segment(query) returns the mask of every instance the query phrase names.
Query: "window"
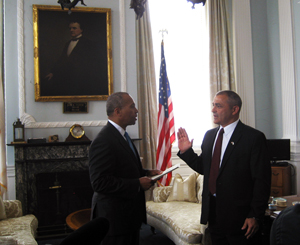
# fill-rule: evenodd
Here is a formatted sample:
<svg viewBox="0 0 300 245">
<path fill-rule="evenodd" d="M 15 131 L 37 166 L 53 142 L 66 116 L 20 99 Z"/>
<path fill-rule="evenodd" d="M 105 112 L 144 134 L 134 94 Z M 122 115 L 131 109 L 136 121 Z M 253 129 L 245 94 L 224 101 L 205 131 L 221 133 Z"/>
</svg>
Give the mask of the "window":
<svg viewBox="0 0 300 245">
<path fill-rule="evenodd" d="M 161 53 L 161 48 L 162 34 L 159 30 L 166 29 L 168 34 L 164 33 L 164 48 L 167 72 L 170 84 L 174 111 L 176 134 L 179 127 L 182 127 L 186 129 L 190 139 L 194 139 L 194 146 L 200 146 L 205 133 L 211 126 L 211 104 L 209 86 L 209 58 L 208 35 L 205 12 L 205 8 L 200 4 L 196 4 L 194 9 L 191 8 L 192 4 L 184 0 L 150 0 L 149 3 L 153 42 L 157 86 L 159 82 L 159 76 Z M 172 145 L 177 148 L 177 141 Z"/>
</svg>

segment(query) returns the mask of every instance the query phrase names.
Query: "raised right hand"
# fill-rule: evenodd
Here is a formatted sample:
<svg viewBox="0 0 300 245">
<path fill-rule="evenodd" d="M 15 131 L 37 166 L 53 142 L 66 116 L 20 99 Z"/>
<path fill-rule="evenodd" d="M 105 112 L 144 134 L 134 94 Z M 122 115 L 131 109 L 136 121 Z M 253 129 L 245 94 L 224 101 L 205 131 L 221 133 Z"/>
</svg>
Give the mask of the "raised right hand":
<svg viewBox="0 0 300 245">
<path fill-rule="evenodd" d="M 180 151 L 180 153 L 184 153 L 186 151 L 190 148 L 192 147 L 193 143 L 193 139 L 190 141 L 185 129 L 180 127 L 177 133 L 178 145 L 178 147 Z"/>
</svg>

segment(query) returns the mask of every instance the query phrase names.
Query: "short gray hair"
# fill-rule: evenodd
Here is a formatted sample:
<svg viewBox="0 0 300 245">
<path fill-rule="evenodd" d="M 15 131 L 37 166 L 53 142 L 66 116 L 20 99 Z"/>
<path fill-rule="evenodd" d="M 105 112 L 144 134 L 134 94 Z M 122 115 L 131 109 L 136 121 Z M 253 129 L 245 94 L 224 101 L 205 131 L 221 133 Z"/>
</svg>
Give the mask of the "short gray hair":
<svg viewBox="0 0 300 245">
<path fill-rule="evenodd" d="M 107 116 L 108 116 L 112 115 L 115 109 L 118 108 L 122 108 L 124 106 L 124 102 L 123 97 L 125 94 L 129 95 L 128 93 L 124 92 L 117 92 L 110 95 L 107 100 L 106 107 Z"/>
<path fill-rule="evenodd" d="M 228 98 L 228 102 L 231 107 L 236 106 L 240 107 L 239 108 L 240 111 L 242 106 L 242 101 L 239 95 L 233 91 L 229 90 L 223 90 L 218 92 L 217 91 L 216 96 L 219 95 L 225 95 L 223 94 L 227 95 Z"/>
</svg>

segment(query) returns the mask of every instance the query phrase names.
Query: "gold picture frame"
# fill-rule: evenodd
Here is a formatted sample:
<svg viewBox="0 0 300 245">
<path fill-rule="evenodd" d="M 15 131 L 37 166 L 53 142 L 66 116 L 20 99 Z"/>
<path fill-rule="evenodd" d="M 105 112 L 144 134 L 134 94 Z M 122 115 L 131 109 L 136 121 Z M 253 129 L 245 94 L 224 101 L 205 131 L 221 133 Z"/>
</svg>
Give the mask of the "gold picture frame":
<svg viewBox="0 0 300 245">
<path fill-rule="evenodd" d="M 40 5 L 33 5 L 33 23 L 34 45 L 34 68 L 35 90 L 35 101 L 39 102 L 56 101 L 82 101 L 105 100 L 113 93 L 113 76 L 111 18 L 111 9 L 103 8 L 77 7 L 73 9 L 70 15 L 67 9 L 63 10 L 58 6 Z M 67 51 L 71 42 L 71 38 L 77 43 L 71 52 Z M 74 39 L 74 35 L 80 33 L 80 39 Z M 70 31 L 77 28 L 78 33 Z"/>
</svg>

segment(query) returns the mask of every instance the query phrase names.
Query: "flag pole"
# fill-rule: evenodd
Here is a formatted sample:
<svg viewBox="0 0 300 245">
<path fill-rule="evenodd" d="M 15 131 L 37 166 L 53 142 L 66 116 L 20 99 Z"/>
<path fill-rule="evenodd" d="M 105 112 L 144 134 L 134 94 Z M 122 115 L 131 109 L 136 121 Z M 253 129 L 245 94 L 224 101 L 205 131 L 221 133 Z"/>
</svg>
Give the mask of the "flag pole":
<svg viewBox="0 0 300 245">
<path fill-rule="evenodd" d="M 158 123 L 158 142 L 156 156 L 156 163 L 157 169 L 164 171 L 168 168 L 172 166 L 172 144 L 175 139 L 175 129 L 174 122 L 173 105 L 172 101 L 170 85 L 167 74 L 166 66 L 166 62 L 164 52 L 164 34 L 169 32 L 165 29 L 158 31 L 162 33 L 161 52 L 161 61 L 159 83 L 159 100 Z M 172 178 L 172 174 L 171 172 L 161 178 L 158 182 L 158 186 L 168 186 L 170 183 Z"/>
</svg>

